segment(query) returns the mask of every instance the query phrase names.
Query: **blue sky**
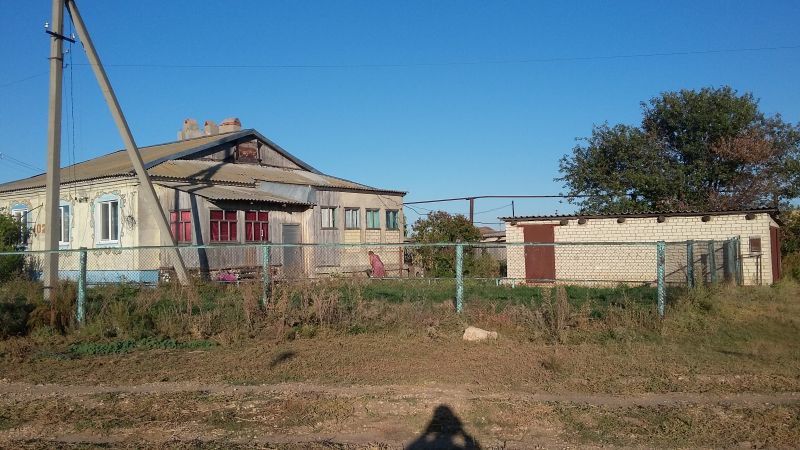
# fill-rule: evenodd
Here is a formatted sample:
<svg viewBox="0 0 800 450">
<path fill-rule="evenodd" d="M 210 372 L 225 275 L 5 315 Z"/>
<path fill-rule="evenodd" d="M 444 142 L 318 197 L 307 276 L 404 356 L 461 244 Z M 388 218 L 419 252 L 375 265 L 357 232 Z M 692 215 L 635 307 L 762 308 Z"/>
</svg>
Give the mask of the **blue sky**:
<svg viewBox="0 0 800 450">
<path fill-rule="evenodd" d="M 800 45 L 800 1 L 623 2 L 443 1 L 155 1 L 119 2 L 77 0 L 137 140 L 140 146 L 173 140 L 184 118 L 220 120 L 234 115 L 324 172 L 376 186 L 409 191 L 407 201 L 482 194 L 555 194 L 563 189 L 557 181 L 559 158 L 598 123 L 638 123 L 641 102 L 667 90 L 727 85 L 754 93 L 766 114 L 781 113 L 786 121 L 800 122 L 800 49 L 644 57 L 577 60 L 573 58 Z M 0 61 L 0 151 L 36 167 L 45 167 L 46 147 L 48 40 L 42 29 L 50 14 L 50 0 L 24 1 L 0 0 Z M 63 163 L 88 159 L 123 146 L 79 45 L 72 48 L 72 67 L 65 70 Z M 567 212 L 571 207 L 557 201 L 516 201 L 516 214 Z M 481 213 L 476 220 L 489 223 L 511 212 L 506 200 L 481 200 L 475 207 Z M 299 68 L 190 68 L 130 67 L 125 64 L 308 66 Z M 0 182 L 30 176 L 36 172 L 0 160 Z M 467 212 L 467 202 L 440 205 L 451 212 Z"/>
</svg>

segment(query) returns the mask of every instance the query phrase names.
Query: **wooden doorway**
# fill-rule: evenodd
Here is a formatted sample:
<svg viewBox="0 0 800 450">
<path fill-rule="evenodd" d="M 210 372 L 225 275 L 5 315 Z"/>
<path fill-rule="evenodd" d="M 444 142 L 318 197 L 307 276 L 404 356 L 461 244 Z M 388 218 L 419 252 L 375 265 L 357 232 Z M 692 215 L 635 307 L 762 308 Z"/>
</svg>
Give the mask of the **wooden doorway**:
<svg viewBox="0 0 800 450">
<path fill-rule="evenodd" d="M 555 250 L 554 246 L 525 246 L 525 275 L 527 280 L 537 282 L 551 282 L 555 280 Z M 554 243 L 554 233 L 555 225 L 549 224 L 541 225 L 529 225 L 523 226 L 523 234 L 524 242 L 529 243 Z"/>
<path fill-rule="evenodd" d="M 781 276 L 781 254 L 779 233 L 779 229 L 776 227 L 770 227 L 770 252 L 771 256 L 772 278 L 773 283 L 778 281 Z"/>
<path fill-rule="evenodd" d="M 287 278 L 300 278 L 304 277 L 303 262 L 303 249 L 299 246 L 283 247 L 283 257 L 284 273 Z M 282 231 L 283 243 L 288 244 L 301 244 L 300 226 L 296 224 L 282 224 Z"/>
</svg>

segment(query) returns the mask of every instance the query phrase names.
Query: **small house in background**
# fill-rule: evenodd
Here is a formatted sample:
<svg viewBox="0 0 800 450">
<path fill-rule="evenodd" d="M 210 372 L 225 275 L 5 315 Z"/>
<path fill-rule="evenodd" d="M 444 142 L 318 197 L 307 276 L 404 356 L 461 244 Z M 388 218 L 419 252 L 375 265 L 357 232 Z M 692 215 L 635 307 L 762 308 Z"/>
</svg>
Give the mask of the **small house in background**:
<svg viewBox="0 0 800 450">
<path fill-rule="evenodd" d="M 505 244 L 506 240 L 505 236 L 505 231 L 501 230 L 497 230 L 488 226 L 482 226 L 477 228 L 480 231 L 481 237 L 482 250 L 488 254 L 494 259 L 502 263 L 506 263 L 506 248 Z"/>
<path fill-rule="evenodd" d="M 140 153 L 171 227 L 171 233 L 180 246 L 210 245 L 206 248 L 186 248 L 181 250 L 188 269 L 201 272 L 238 271 L 261 267 L 263 244 L 403 243 L 403 192 L 368 186 L 323 173 L 252 129 L 242 129 L 238 118 L 226 119 L 219 125 L 207 120 L 201 130 L 194 119 L 185 120 L 177 141 L 140 148 Z M 17 216 L 29 232 L 21 246 L 30 250 L 43 250 L 47 227 L 55 226 L 59 228 L 61 249 L 102 248 L 103 252 L 91 252 L 88 276 L 90 282 L 119 281 L 154 282 L 172 266 L 169 251 L 125 248 L 161 245 L 162 240 L 156 222 L 138 196 L 139 185 L 126 151 L 121 150 L 61 169 L 61 211 L 59 223 L 49 225 L 41 220 L 45 195 L 45 174 L 0 185 L 0 211 Z M 278 276 L 309 277 L 338 273 L 364 273 L 370 266 L 366 248 L 273 247 L 270 255 L 271 265 Z M 402 268 L 403 254 L 400 247 L 376 246 L 389 274 Z M 71 279 L 77 276 L 78 253 L 63 253 L 60 259 L 60 276 Z M 244 244 L 244 248 L 232 249 L 221 244 Z"/>
<path fill-rule="evenodd" d="M 612 284 L 617 283 L 648 284 L 655 281 L 656 241 L 666 241 L 665 275 L 668 284 L 686 283 L 690 256 L 692 260 L 692 273 L 695 278 L 708 281 L 717 276 L 724 277 L 739 276 L 742 284 L 752 285 L 769 284 L 779 279 L 781 267 L 777 211 L 771 208 L 733 211 L 658 212 L 603 215 L 566 215 L 511 217 L 500 218 L 506 223 L 506 239 L 508 243 L 551 243 L 555 245 L 534 246 L 512 245 L 507 246 L 508 274 L 510 280 L 588 284 Z M 729 267 L 726 262 L 736 260 L 737 267 Z M 727 241 L 736 245 L 725 245 Z"/>
</svg>

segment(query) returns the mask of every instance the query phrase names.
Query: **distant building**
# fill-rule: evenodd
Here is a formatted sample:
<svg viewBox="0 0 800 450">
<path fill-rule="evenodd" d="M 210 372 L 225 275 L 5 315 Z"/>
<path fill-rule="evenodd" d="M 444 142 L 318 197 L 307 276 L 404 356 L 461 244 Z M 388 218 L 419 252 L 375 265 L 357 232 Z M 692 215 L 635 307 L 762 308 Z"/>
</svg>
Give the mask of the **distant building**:
<svg viewBox="0 0 800 450">
<path fill-rule="evenodd" d="M 686 281 L 687 259 L 687 240 L 693 240 L 695 276 L 709 278 L 712 272 L 735 270 L 724 266 L 729 251 L 737 251 L 743 285 L 769 284 L 779 279 L 781 266 L 777 211 L 772 208 L 735 211 L 656 212 L 635 214 L 595 215 L 568 215 L 509 217 L 500 218 L 506 223 L 506 239 L 508 243 L 553 243 L 553 246 L 507 246 L 508 278 L 520 280 L 545 281 L 567 280 L 578 283 L 628 282 L 633 283 L 652 283 L 655 279 L 656 255 L 655 245 L 623 245 L 627 243 L 654 243 L 658 241 L 675 242 L 667 245 L 666 271 L 667 282 L 681 283 Z M 621 245 L 557 245 L 561 243 L 606 243 L 621 243 Z M 722 246 L 720 242 L 738 238 L 737 248 Z M 712 257 L 707 241 L 717 241 Z"/>
<path fill-rule="evenodd" d="M 211 248 L 182 251 L 189 269 L 204 271 L 261 266 L 260 245 L 266 243 L 403 243 L 403 192 L 368 186 L 322 173 L 252 129 L 242 129 L 238 119 L 227 119 L 218 126 L 209 120 L 201 131 L 196 121 L 188 119 L 178 133 L 179 141 L 140 148 L 140 152 L 176 241 L 181 245 L 202 244 L 252 244 L 245 252 Z M 82 247 L 107 249 L 104 257 L 91 259 L 89 278 L 155 282 L 161 271 L 170 268 L 168 253 L 147 251 L 125 252 L 121 248 L 160 245 L 162 241 L 155 219 L 149 215 L 138 194 L 139 185 L 127 153 L 121 150 L 61 169 L 61 216 L 58 224 L 61 249 L 76 249 Z M 284 249 L 274 248 L 271 254 L 275 270 L 288 276 L 316 276 L 321 274 L 362 271 L 369 267 L 367 249 L 353 248 L 346 251 L 302 248 Z M 30 232 L 24 247 L 31 250 L 44 250 L 47 225 L 41 221 L 45 192 L 45 174 L 0 185 L 0 208 L 20 218 Z M 402 266 L 402 253 L 399 247 L 379 249 L 389 274 Z M 60 266 L 63 277 L 75 277 L 77 256 L 64 254 Z"/>
</svg>

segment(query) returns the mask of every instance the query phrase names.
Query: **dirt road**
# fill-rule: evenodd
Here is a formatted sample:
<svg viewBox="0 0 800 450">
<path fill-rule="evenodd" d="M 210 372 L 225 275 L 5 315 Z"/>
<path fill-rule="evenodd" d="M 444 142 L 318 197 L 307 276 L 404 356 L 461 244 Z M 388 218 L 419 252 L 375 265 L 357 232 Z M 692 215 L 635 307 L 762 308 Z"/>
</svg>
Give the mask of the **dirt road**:
<svg viewBox="0 0 800 450">
<path fill-rule="evenodd" d="M 43 448 L 53 446 L 83 448 L 92 446 L 171 448 L 224 448 L 237 447 L 290 448 L 426 448 L 436 444 L 476 445 L 485 448 L 562 448 L 572 446 L 701 446 L 788 447 L 800 437 L 800 393 L 646 393 L 631 395 L 564 393 L 533 393 L 437 384 L 417 385 L 329 385 L 303 382 L 255 385 L 185 382 L 164 382 L 143 384 L 95 385 L 29 384 L 0 380 L 0 447 Z"/>
</svg>

